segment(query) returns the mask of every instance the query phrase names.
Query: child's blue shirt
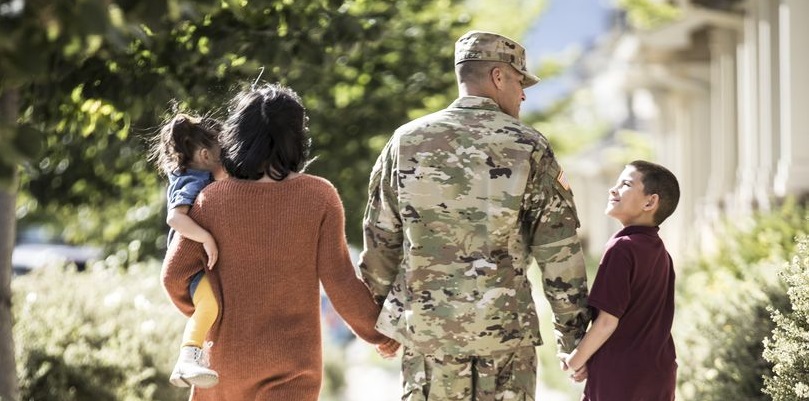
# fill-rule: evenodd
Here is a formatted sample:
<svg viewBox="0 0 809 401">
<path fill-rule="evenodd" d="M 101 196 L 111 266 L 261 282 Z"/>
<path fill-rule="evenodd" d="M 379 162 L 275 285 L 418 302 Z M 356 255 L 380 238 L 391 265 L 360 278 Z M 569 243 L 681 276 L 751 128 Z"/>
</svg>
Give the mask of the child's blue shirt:
<svg viewBox="0 0 809 401">
<path fill-rule="evenodd" d="M 167 190 L 167 212 L 179 206 L 189 206 L 193 205 L 197 197 L 204 187 L 214 181 L 212 175 L 209 171 L 191 169 L 188 169 L 183 173 L 176 171 L 172 173 L 168 176 L 169 182 Z M 170 229 L 167 242 L 170 244 L 176 230 Z"/>
</svg>

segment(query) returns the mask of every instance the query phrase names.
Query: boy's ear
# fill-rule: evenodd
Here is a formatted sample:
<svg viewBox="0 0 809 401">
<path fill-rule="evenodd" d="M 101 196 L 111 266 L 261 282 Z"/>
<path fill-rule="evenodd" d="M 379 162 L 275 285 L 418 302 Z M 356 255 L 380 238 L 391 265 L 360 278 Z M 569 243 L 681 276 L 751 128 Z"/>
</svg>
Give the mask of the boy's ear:
<svg viewBox="0 0 809 401">
<path fill-rule="evenodd" d="M 653 211 L 657 209 L 659 202 L 659 195 L 657 194 L 653 194 L 651 195 L 650 195 L 643 209 L 645 211 Z"/>
</svg>

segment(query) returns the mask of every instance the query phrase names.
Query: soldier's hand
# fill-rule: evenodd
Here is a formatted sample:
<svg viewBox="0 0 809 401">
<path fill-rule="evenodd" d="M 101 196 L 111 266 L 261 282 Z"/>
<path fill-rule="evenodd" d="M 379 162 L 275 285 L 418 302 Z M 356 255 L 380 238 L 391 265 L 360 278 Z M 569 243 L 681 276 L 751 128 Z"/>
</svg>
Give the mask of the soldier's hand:
<svg viewBox="0 0 809 401">
<path fill-rule="evenodd" d="M 557 356 L 560 360 L 560 367 L 562 371 L 567 371 L 569 368 L 567 361 L 570 357 L 570 353 L 558 353 Z"/>
</svg>

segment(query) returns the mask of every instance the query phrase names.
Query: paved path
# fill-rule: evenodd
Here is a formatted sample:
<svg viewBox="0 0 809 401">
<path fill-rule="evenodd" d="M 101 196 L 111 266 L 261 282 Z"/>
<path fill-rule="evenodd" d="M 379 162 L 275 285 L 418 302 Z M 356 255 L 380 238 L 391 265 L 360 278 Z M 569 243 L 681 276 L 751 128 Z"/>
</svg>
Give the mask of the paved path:
<svg viewBox="0 0 809 401">
<path fill-rule="evenodd" d="M 399 359 L 389 360 L 384 360 L 375 355 L 373 348 L 354 340 L 346 350 L 346 386 L 344 398 L 340 401 L 400 401 L 401 393 L 401 384 L 399 374 Z M 546 388 L 540 380 L 538 386 L 537 401 L 577 401 L 577 397 L 573 398 L 569 395 Z"/>
</svg>

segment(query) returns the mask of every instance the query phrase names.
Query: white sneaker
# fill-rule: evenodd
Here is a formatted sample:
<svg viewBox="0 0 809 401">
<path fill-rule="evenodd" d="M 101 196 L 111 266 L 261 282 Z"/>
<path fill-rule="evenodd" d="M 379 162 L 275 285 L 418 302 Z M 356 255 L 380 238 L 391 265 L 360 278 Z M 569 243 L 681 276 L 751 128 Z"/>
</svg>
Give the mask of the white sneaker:
<svg viewBox="0 0 809 401">
<path fill-rule="evenodd" d="M 203 363 L 203 351 L 201 348 L 192 346 L 185 346 L 181 348 L 179 357 L 170 377 L 170 383 L 175 386 L 182 387 L 196 386 L 202 388 L 207 388 L 212 387 L 218 383 L 218 373 L 208 368 L 207 364 Z"/>
</svg>

